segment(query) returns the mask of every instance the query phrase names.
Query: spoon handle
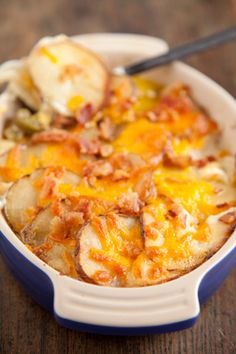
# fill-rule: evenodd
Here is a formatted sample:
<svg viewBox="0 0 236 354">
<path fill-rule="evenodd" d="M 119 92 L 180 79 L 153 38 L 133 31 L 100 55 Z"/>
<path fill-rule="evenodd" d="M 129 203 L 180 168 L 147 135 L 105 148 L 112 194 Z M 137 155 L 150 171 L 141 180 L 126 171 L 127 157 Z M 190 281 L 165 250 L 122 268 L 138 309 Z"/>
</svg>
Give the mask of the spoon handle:
<svg viewBox="0 0 236 354">
<path fill-rule="evenodd" d="M 169 50 L 166 54 L 154 57 L 129 65 L 125 67 L 117 67 L 112 70 L 116 74 L 122 74 L 133 75 L 157 67 L 168 64 L 174 61 L 185 57 L 205 50 L 209 48 L 217 46 L 221 44 L 232 40 L 236 38 L 236 26 L 226 30 L 189 43 L 177 47 Z"/>
</svg>

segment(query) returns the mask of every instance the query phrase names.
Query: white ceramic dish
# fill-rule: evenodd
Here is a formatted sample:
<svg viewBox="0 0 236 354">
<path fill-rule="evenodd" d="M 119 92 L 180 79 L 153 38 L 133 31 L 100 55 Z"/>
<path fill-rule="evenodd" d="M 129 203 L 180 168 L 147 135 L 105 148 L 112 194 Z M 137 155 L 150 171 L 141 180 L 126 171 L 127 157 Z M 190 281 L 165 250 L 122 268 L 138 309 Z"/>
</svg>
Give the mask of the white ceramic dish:
<svg viewBox="0 0 236 354">
<path fill-rule="evenodd" d="M 195 270 L 177 279 L 164 284 L 140 288 L 117 288 L 101 287 L 74 280 L 59 273 L 44 263 L 27 249 L 15 235 L 1 215 L 0 220 L 0 227 L 2 234 L 0 238 L 0 246 L 4 257 L 15 274 L 39 302 L 49 308 L 54 314 L 59 323 L 69 327 L 104 333 L 133 334 L 160 332 L 184 328 L 192 325 L 198 316 L 200 311 L 199 295 L 202 301 L 217 287 L 234 264 L 233 257 L 233 251 L 236 245 L 236 233 L 234 233 L 217 253 Z M 222 144 L 234 152 L 236 147 L 234 136 L 236 127 L 236 102 L 230 95 L 214 82 L 196 70 L 182 63 L 177 62 L 165 68 L 151 71 L 147 75 L 160 82 L 167 83 L 177 81 L 182 81 L 190 85 L 193 91 L 194 98 L 209 111 L 222 129 Z M 148 57 L 165 52 L 169 48 L 163 40 L 140 35 L 124 34 L 89 34 L 74 37 L 74 39 L 102 55 L 109 64 L 113 66 L 129 63 L 142 58 Z M 40 284 L 35 278 L 38 273 Z"/>
</svg>

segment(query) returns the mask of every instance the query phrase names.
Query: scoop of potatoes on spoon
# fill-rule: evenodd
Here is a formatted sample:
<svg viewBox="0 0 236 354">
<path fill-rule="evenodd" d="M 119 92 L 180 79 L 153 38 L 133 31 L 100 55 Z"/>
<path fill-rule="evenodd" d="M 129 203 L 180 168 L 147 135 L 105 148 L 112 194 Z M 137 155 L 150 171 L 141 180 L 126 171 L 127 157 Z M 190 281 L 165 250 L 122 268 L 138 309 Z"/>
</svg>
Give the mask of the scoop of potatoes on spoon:
<svg viewBox="0 0 236 354">
<path fill-rule="evenodd" d="M 28 66 L 30 74 L 44 101 L 49 104 L 56 111 L 68 116 L 74 116 L 81 110 L 90 105 L 92 110 L 96 111 L 104 105 L 108 96 L 110 81 L 110 74 L 108 69 L 102 61 L 92 52 L 70 39 L 64 36 L 60 36 L 47 42 L 41 40 L 33 49 L 28 58 Z"/>
</svg>

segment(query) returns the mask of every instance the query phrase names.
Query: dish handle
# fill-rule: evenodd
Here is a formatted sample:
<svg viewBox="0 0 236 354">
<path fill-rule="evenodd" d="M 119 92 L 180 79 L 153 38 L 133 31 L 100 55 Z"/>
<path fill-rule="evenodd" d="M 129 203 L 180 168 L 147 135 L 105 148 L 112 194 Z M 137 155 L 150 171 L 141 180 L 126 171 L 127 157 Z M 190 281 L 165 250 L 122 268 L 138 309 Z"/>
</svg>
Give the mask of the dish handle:
<svg viewBox="0 0 236 354">
<path fill-rule="evenodd" d="M 61 276 L 53 280 L 54 288 L 54 308 L 55 316 L 59 323 L 65 323 L 66 320 L 98 326 L 119 327 L 144 327 L 174 325 L 181 323 L 193 323 L 199 315 L 200 309 L 198 294 L 198 286 L 197 282 L 186 278 L 181 278 L 169 283 L 142 288 L 112 288 L 97 286 L 81 282 L 76 282 L 72 279 Z"/>
</svg>

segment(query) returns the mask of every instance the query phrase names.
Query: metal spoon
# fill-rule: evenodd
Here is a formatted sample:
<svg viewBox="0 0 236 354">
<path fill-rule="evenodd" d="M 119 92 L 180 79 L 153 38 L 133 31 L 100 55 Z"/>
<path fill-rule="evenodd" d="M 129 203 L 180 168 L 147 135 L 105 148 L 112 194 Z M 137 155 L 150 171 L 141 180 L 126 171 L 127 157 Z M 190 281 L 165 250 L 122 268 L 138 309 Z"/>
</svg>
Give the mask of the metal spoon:
<svg viewBox="0 0 236 354">
<path fill-rule="evenodd" d="M 119 75 L 133 75 L 150 69 L 168 64 L 174 61 L 185 57 L 194 54 L 230 41 L 236 39 L 236 26 L 226 30 L 206 37 L 195 41 L 190 43 L 185 44 L 169 50 L 166 54 L 154 57 L 123 67 L 117 67 L 113 69 L 113 73 Z"/>
</svg>

